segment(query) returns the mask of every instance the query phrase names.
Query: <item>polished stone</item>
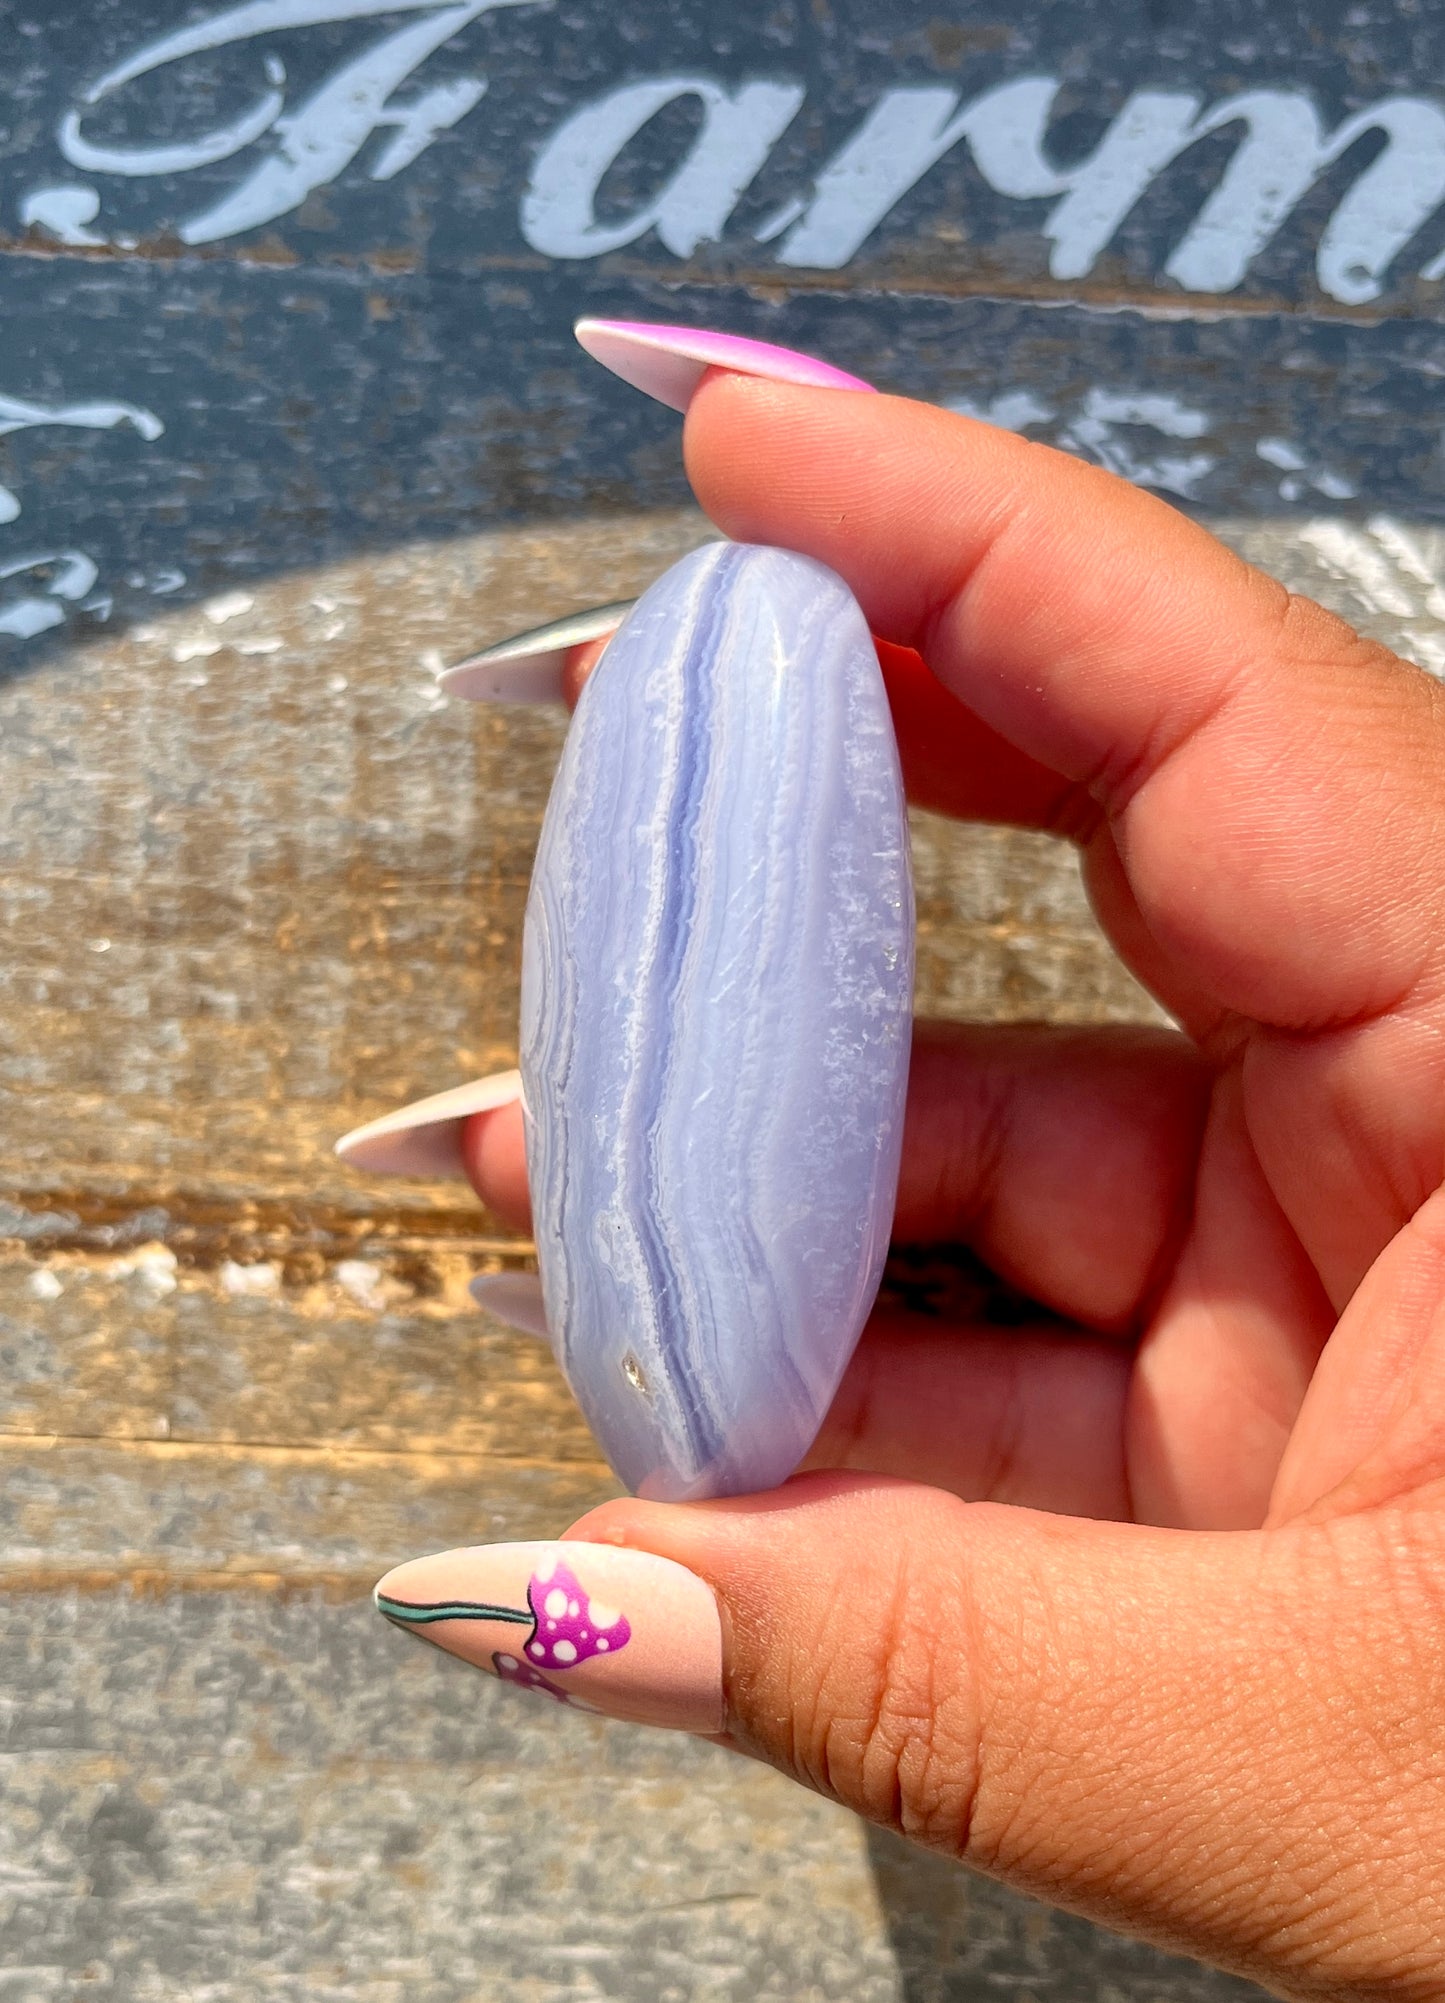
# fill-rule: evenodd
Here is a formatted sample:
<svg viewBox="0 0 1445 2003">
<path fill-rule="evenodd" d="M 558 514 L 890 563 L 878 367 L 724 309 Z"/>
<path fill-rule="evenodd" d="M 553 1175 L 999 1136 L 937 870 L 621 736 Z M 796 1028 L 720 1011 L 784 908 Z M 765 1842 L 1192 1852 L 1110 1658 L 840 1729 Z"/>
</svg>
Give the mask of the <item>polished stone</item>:
<svg viewBox="0 0 1445 2003">
<path fill-rule="evenodd" d="M 867 623 L 841 579 L 811 559 L 767 548 L 713 544 L 683 559 L 641 598 L 586 685 L 564 747 L 537 854 L 524 931 L 521 1053 L 534 1222 L 549 1324 L 569 1382 L 617 1472 L 635 1491 L 668 1499 L 753 1491 L 783 1480 L 809 1447 L 868 1314 L 887 1247 L 895 1195 L 910 1039 L 914 919 L 906 815 L 889 709 Z"/>
</svg>

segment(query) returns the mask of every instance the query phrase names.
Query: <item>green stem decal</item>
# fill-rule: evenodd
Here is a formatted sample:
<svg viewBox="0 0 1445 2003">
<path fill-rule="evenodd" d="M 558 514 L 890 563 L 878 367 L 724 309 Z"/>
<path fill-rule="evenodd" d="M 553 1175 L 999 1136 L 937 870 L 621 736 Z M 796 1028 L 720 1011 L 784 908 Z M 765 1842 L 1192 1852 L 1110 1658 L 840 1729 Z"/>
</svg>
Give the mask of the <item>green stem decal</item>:
<svg viewBox="0 0 1445 2003">
<path fill-rule="evenodd" d="M 378 1610 L 393 1620 L 411 1626 L 422 1626 L 445 1620 L 483 1620 L 530 1626 L 534 1618 L 529 1611 L 506 1606 L 459 1601 L 424 1604 L 406 1603 L 378 1593 L 374 1597 Z"/>
</svg>

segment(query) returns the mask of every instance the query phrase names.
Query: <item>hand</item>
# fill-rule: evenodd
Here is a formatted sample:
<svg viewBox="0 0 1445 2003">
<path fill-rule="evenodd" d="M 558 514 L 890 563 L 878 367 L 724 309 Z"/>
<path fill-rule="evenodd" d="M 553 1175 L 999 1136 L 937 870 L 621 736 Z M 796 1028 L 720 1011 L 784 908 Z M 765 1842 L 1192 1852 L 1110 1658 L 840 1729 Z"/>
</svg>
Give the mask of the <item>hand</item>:
<svg viewBox="0 0 1445 2003">
<path fill-rule="evenodd" d="M 673 1558 L 712 1585 L 723 1610 L 728 1739 L 871 1817 L 1040 1896 L 1304 1996 L 1445 1996 L 1445 1054 L 1445 689 L 1252 570 L 1166 505 L 1048 449 L 912 402 L 793 388 L 713 373 L 692 400 L 686 434 L 689 473 L 705 509 L 729 535 L 810 552 L 848 579 L 878 635 L 923 657 L 884 651 L 910 793 L 931 808 L 1055 831 L 1079 843 L 1093 904 L 1121 956 L 1183 1026 L 1175 1032 L 918 1026 L 895 1237 L 965 1243 L 1054 1317 L 1007 1331 L 875 1315 L 804 1473 L 771 1496 L 685 1507 L 613 1502 L 567 1534 Z M 526 1203 L 519 1119 L 512 1108 L 474 1121 L 466 1150 L 477 1189 L 514 1216 Z"/>
</svg>

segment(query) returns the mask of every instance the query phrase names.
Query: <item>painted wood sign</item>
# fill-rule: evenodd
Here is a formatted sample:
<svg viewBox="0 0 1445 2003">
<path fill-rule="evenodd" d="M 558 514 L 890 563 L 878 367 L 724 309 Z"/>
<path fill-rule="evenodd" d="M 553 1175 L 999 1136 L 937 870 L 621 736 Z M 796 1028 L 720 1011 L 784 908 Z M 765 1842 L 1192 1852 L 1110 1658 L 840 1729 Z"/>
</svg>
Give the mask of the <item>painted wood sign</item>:
<svg viewBox="0 0 1445 2003">
<path fill-rule="evenodd" d="M 672 424 L 585 365 L 567 331 L 579 312 L 695 320 L 819 350 L 847 369 L 1053 440 L 1203 510 L 1443 514 L 1445 494 L 1437 388 L 1445 362 L 1445 19 L 1423 4 L 1258 5 L 1246 0 L 1131 0 L 1109 11 L 1050 0 L 1011 10 L 933 0 L 806 0 L 725 11 L 688 0 L 252 0 L 229 6 L 102 0 L 50 12 L 6 3 L 0 6 L 8 64 L 0 104 L 0 673 L 67 633 L 253 571 L 497 521 L 680 499 Z"/>
</svg>

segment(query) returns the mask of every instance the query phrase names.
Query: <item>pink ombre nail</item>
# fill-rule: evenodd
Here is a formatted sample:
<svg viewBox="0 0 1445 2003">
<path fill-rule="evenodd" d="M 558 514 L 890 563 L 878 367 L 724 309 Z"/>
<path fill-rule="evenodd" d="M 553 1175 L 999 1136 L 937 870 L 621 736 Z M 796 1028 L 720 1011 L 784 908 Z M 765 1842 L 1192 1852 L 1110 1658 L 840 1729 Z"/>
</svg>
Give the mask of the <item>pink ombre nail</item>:
<svg viewBox="0 0 1445 2003">
<path fill-rule="evenodd" d="M 345 1135 L 335 1145 L 335 1152 L 352 1167 L 372 1174 L 393 1174 L 440 1178 L 464 1176 L 461 1151 L 462 1130 L 468 1117 L 515 1103 L 521 1096 L 521 1074 L 516 1069 L 469 1083 L 412 1103 Z"/>
<path fill-rule="evenodd" d="M 636 601 L 626 600 L 580 612 L 510 637 L 441 673 L 437 682 L 444 693 L 467 700 L 540 703 L 564 701 L 566 692 L 566 666 L 569 654 L 577 647 L 612 635 Z"/>
<path fill-rule="evenodd" d="M 483 1310 L 518 1332 L 551 1341 L 540 1280 L 536 1274 L 510 1272 L 479 1274 L 469 1282 L 469 1293 Z"/>
<path fill-rule="evenodd" d="M 702 376 L 713 367 L 764 379 L 806 386 L 875 393 L 872 385 L 818 359 L 774 345 L 720 332 L 668 325 L 634 323 L 585 318 L 575 324 L 576 339 L 592 357 L 634 387 L 679 411 L 685 411 Z"/>
</svg>

